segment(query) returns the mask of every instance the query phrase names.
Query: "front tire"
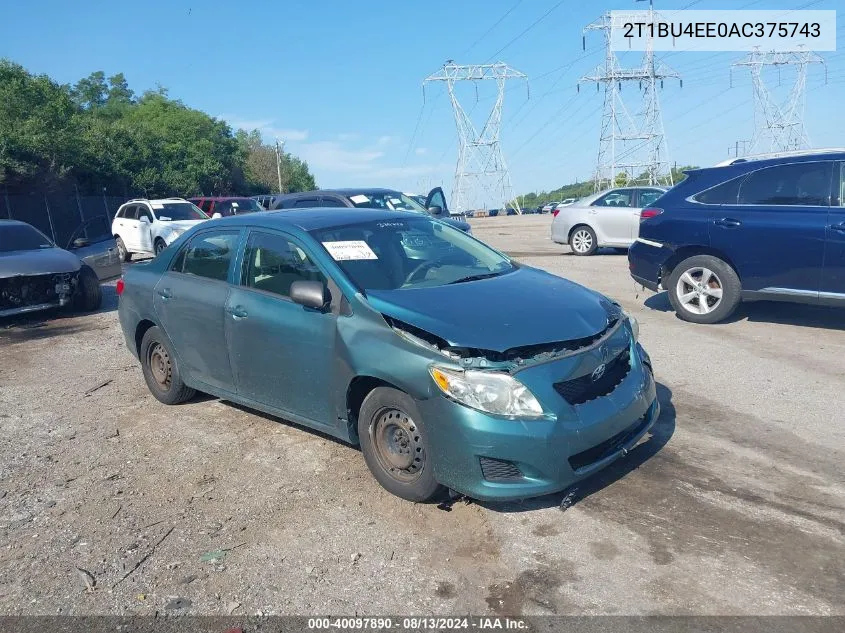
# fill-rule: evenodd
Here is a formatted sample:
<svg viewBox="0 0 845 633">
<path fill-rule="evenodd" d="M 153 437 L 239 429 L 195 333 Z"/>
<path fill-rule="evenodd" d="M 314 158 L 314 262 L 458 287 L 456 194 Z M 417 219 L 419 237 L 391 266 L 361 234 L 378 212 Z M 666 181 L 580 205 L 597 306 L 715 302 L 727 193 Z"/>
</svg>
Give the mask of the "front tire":
<svg viewBox="0 0 845 633">
<path fill-rule="evenodd" d="M 429 446 L 426 431 L 422 424 L 421 416 L 412 398 L 404 392 L 388 387 L 376 387 L 363 401 L 358 417 L 358 432 L 362 451 L 367 466 L 376 479 L 386 490 L 399 497 L 414 502 L 430 501 L 442 493 L 444 489 L 434 478 L 433 468 L 429 455 Z"/>
<path fill-rule="evenodd" d="M 585 225 L 581 225 L 572 230 L 570 237 L 569 244 L 574 254 L 580 256 L 589 256 L 594 254 L 598 248 L 596 235 L 594 231 L 591 227 Z"/>
<path fill-rule="evenodd" d="M 143 374 L 148 387 L 154 397 L 162 403 L 172 405 L 184 402 L 192 398 L 195 394 L 195 390 L 185 385 L 182 380 L 176 360 L 169 342 L 159 327 L 155 326 L 148 329 L 144 335 L 140 347 L 140 356 Z"/>
<path fill-rule="evenodd" d="M 102 303 L 102 293 L 99 280 L 94 270 L 84 263 L 79 272 L 76 293 L 74 297 L 73 307 L 76 311 L 87 312 L 93 312 L 99 309 Z"/>
<path fill-rule="evenodd" d="M 667 281 L 666 285 L 671 303 L 678 317 L 686 321 L 702 324 L 711 324 L 719 322 L 727 318 L 736 310 L 741 298 L 741 283 L 734 269 L 721 259 L 710 255 L 698 255 L 686 259 L 675 266 Z"/>
<path fill-rule="evenodd" d="M 121 262 L 126 262 L 130 261 L 131 257 L 131 253 L 127 249 L 121 237 L 117 236 L 116 239 L 116 243 L 119 257 Z"/>
<path fill-rule="evenodd" d="M 157 256 L 168 246 L 163 239 L 157 238 L 154 244 L 154 255 Z"/>
</svg>

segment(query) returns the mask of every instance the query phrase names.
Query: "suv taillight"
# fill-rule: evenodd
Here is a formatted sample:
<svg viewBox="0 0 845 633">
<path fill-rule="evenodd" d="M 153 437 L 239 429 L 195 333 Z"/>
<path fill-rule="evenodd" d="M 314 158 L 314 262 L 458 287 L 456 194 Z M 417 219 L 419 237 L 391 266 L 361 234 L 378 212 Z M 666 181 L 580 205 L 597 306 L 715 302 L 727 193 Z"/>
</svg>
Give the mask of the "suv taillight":
<svg viewBox="0 0 845 633">
<path fill-rule="evenodd" d="M 651 218 L 655 217 L 663 213 L 663 209 L 657 208 L 646 208 L 641 211 L 640 217 L 640 221 L 644 221 Z"/>
<path fill-rule="evenodd" d="M 556 208 L 552 210 L 553 216 L 554 217 L 556 217 L 560 211 L 560 210 Z"/>
<path fill-rule="evenodd" d="M 123 292 L 125 288 L 125 284 L 123 278 L 121 277 L 116 283 L 115 289 L 116 293 L 119 297 Z"/>
</svg>

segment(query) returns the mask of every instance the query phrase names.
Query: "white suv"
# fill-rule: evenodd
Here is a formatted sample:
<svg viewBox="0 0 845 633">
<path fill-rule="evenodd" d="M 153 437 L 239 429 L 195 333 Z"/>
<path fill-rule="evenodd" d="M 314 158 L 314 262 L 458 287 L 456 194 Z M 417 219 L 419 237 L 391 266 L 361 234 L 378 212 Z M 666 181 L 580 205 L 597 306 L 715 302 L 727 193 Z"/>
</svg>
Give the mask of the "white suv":
<svg viewBox="0 0 845 633">
<path fill-rule="evenodd" d="M 128 261 L 133 253 L 140 253 L 157 255 L 184 232 L 198 223 L 210 219 L 207 215 L 192 203 L 179 198 L 157 200 L 137 199 L 130 200 L 119 208 L 112 223 L 112 233 L 115 237 L 121 261 Z"/>
</svg>

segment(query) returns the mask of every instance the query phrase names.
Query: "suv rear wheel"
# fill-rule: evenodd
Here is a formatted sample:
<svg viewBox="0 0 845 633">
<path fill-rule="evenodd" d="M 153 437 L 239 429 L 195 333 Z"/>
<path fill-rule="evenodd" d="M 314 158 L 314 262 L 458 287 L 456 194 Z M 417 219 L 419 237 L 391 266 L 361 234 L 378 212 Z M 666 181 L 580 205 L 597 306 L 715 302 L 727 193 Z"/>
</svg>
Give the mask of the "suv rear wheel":
<svg viewBox="0 0 845 633">
<path fill-rule="evenodd" d="M 686 259 L 675 266 L 668 278 L 666 285 L 671 303 L 678 317 L 686 321 L 703 324 L 717 323 L 729 317 L 735 310 L 740 301 L 741 285 L 738 276 L 731 266 L 719 258 L 709 255 L 697 255 Z"/>
</svg>

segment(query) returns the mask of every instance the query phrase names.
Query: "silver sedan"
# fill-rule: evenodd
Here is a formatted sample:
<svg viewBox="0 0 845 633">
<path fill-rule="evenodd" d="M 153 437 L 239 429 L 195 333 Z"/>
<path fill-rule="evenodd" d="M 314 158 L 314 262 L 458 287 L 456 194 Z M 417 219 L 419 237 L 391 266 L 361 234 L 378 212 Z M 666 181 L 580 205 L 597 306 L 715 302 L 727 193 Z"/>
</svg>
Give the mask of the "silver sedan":
<svg viewBox="0 0 845 633">
<path fill-rule="evenodd" d="M 578 200 L 566 207 L 557 207 L 551 229 L 551 239 L 555 242 L 569 245 L 575 255 L 593 255 L 599 247 L 612 247 L 627 248 L 638 238 L 640 214 L 642 209 L 651 205 L 665 192 L 666 188 L 651 186 L 632 186 L 606 190 Z"/>
</svg>

